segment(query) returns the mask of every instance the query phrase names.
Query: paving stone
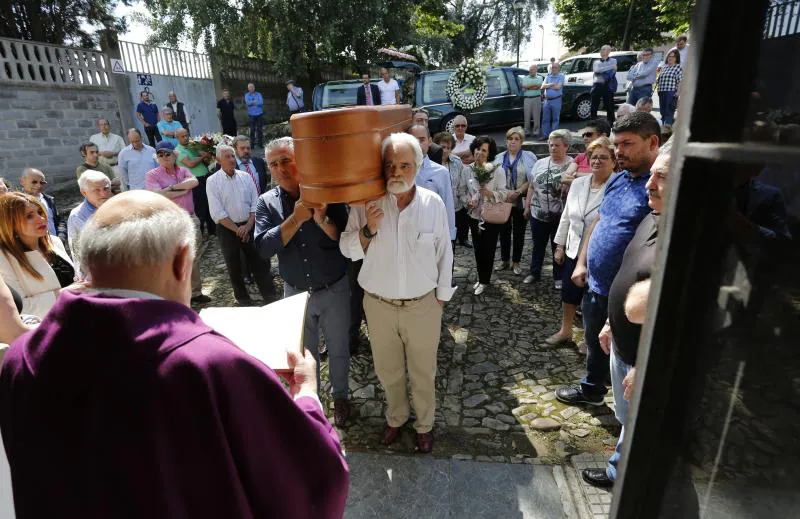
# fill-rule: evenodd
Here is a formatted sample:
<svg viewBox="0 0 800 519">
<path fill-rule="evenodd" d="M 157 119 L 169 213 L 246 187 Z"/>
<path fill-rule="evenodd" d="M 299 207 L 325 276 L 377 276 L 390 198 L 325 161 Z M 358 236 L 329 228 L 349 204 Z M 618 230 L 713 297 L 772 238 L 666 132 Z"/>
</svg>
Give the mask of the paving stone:
<svg viewBox="0 0 800 519">
<path fill-rule="evenodd" d="M 561 428 L 561 424 L 551 418 L 536 418 L 531 421 L 530 426 L 534 429 L 545 431 L 550 431 L 557 430 Z"/>
<path fill-rule="evenodd" d="M 581 428 L 573 430 L 569 431 L 575 436 L 580 438 L 584 438 L 590 434 L 592 432 L 588 429 Z"/>
<path fill-rule="evenodd" d="M 502 431 L 506 431 L 510 429 L 509 425 L 499 420 L 494 418 L 487 417 L 482 420 L 482 426 L 492 429 Z"/>
<path fill-rule="evenodd" d="M 473 408 L 481 404 L 490 400 L 489 396 L 485 394 L 477 394 L 466 398 L 463 402 L 465 407 Z"/>
<path fill-rule="evenodd" d="M 500 366 L 497 365 L 491 362 L 486 361 L 475 365 L 467 369 L 467 373 L 474 374 L 479 374 L 492 372 L 500 370 Z"/>
<path fill-rule="evenodd" d="M 368 385 L 358 390 L 353 392 L 353 398 L 366 398 L 371 399 L 375 397 L 375 389 L 374 385 Z"/>
</svg>

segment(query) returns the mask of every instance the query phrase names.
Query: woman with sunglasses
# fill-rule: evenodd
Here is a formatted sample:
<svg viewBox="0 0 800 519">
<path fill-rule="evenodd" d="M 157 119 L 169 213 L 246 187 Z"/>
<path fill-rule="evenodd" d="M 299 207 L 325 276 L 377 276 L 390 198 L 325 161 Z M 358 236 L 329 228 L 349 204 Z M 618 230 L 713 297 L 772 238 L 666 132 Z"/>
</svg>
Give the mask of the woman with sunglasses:
<svg viewBox="0 0 800 519">
<path fill-rule="evenodd" d="M 20 193 L 7 193 L 0 196 L 0 275 L 11 288 L 23 297 L 22 313 L 29 314 L 42 318 L 55 302 L 61 290 L 72 285 L 75 277 L 75 270 L 73 262 L 60 239 L 48 233 L 47 214 L 42 205 L 31 195 Z"/>
<path fill-rule="evenodd" d="M 587 151 L 592 169 L 591 175 L 581 177 L 573 180 L 559 223 L 555 238 L 556 248 L 554 262 L 562 267 L 562 300 L 563 304 L 562 323 L 560 330 L 546 340 L 546 344 L 555 345 L 572 339 L 572 326 L 577 308 L 583 296 L 584 288 L 573 285 L 571 278 L 581 246 L 584 232 L 596 217 L 604 195 L 605 186 L 614 169 L 614 150 L 608 137 L 602 137 L 589 144 Z"/>
</svg>

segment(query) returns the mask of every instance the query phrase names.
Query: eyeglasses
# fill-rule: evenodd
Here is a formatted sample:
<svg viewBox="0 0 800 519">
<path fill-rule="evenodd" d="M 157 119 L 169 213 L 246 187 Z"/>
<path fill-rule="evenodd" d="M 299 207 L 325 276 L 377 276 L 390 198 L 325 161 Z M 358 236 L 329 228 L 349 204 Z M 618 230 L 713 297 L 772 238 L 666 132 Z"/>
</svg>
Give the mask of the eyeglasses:
<svg viewBox="0 0 800 519">
<path fill-rule="evenodd" d="M 465 128 L 468 126 L 465 124 L 458 124 L 454 125 L 454 128 Z"/>
<path fill-rule="evenodd" d="M 597 134 L 595 133 L 597 132 L 586 132 L 580 135 L 584 138 L 590 138 Z"/>
<path fill-rule="evenodd" d="M 157 157 L 161 158 L 162 157 L 168 157 L 174 155 L 170 152 L 162 152 L 160 151 L 156 153 Z"/>
<path fill-rule="evenodd" d="M 611 157 L 607 155 L 596 155 L 598 156 L 593 156 L 588 160 L 593 161 L 597 160 L 600 161 L 606 161 L 611 159 Z"/>
<path fill-rule="evenodd" d="M 34 185 L 46 185 L 48 181 L 44 180 L 31 180 L 31 182 L 30 183 Z"/>
</svg>

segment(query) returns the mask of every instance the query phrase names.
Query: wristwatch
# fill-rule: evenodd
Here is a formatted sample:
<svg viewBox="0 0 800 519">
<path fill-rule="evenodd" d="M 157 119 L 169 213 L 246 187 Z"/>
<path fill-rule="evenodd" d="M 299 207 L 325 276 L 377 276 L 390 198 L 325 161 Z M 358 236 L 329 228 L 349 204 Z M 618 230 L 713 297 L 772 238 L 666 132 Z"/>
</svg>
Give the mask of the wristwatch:
<svg viewBox="0 0 800 519">
<path fill-rule="evenodd" d="M 365 225 L 361 230 L 363 236 L 368 239 L 372 239 L 373 237 L 377 235 L 377 232 L 374 233 L 370 231 L 367 225 Z"/>
</svg>

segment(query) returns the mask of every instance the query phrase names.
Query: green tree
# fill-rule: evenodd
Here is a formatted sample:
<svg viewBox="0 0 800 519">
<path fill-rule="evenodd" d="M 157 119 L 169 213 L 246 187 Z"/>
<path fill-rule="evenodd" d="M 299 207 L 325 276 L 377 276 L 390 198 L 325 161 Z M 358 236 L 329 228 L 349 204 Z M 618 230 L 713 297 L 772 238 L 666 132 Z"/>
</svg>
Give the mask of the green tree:
<svg viewBox="0 0 800 519">
<path fill-rule="evenodd" d="M 117 19 L 113 14 L 115 8 L 120 2 L 128 6 L 131 0 L 11 0 L 0 11 L 0 36 L 12 38 L 57 44 L 78 45 L 89 48 L 95 47 L 99 40 L 100 31 L 95 31 L 90 29 L 112 29 L 123 33 L 126 29 L 126 18 Z"/>
</svg>

